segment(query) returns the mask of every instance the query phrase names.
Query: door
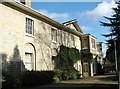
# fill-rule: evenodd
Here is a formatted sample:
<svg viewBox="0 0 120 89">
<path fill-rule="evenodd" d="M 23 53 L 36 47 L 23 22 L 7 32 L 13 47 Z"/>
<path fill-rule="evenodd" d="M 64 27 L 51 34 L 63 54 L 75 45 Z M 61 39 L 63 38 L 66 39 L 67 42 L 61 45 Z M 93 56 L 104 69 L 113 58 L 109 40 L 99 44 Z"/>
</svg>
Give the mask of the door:
<svg viewBox="0 0 120 89">
<path fill-rule="evenodd" d="M 89 67 L 88 63 L 84 63 L 83 66 L 83 72 L 85 73 L 83 73 L 85 77 L 89 76 Z"/>
</svg>

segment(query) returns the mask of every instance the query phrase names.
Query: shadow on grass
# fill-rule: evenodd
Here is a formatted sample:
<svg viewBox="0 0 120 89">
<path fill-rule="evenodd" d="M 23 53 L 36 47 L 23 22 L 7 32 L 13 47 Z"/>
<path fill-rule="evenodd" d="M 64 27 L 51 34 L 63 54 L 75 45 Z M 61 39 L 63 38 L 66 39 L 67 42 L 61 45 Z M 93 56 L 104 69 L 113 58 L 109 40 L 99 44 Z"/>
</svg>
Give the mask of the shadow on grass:
<svg viewBox="0 0 120 89">
<path fill-rule="evenodd" d="M 113 84 L 73 84 L 69 83 L 71 84 L 67 83 L 68 84 L 64 83 L 58 83 L 54 84 L 42 86 L 29 88 L 21 88 L 24 89 L 65 89 L 63 88 L 68 89 L 118 89 L 118 85 L 116 84 L 117 85 Z"/>
<path fill-rule="evenodd" d="M 109 77 L 100 78 L 98 79 L 105 81 L 111 81 L 115 82 L 118 81 L 118 77 L 116 76 L 107 76 Z"/>
</svg>

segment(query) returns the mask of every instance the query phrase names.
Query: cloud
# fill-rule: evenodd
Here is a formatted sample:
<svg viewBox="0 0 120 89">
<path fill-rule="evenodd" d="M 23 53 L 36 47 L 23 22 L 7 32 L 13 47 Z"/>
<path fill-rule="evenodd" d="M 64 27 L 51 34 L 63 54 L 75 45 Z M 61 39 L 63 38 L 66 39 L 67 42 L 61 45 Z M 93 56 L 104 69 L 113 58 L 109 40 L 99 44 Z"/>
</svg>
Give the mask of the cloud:
<svg viewBox="0 0 120 89">
<path fill-rule="evenodd" d="M 102 47 L 103 57 L 107 56 L 106 55 L 106 51 L 108 47 L 107 46 L 105 43 L 106 42 L 103 42 Z"/>
<path fill-rule="evenodd" d="M 84 33 L 88 33 L 88 32 L 92 31 L 92 28 L 87 26 L 83 26 L 85 25 L 81 26 L 81 28 Z"/>
<path fill-rule="evenodd" d="M 39 12 L 46 16 L 47 16 L 53 19 L 58 21 L 62 21 L 63 20 L 64 21 L 68 19 L 70 17 L 68 13 L 60 13 L 52 12 L 54 13 L 49 12 L 46 10 L 39 10 Z"/>
<path fill-rule="evenodd" d="M 111 9 L 118 6 L 114 3 L 116 2 L 112 0 L 113 1 L 107 2 L 109 1 L 104 1 L 96 6 L 97 7 L 92 10 L 88 11 L 82 13 L 82 15 L 87 16 L 87 18 L 95 20 L 97 20 L 103 17 L 104 16 L 109 16 L 113 14 L 115 12 Z"/>
</svg>

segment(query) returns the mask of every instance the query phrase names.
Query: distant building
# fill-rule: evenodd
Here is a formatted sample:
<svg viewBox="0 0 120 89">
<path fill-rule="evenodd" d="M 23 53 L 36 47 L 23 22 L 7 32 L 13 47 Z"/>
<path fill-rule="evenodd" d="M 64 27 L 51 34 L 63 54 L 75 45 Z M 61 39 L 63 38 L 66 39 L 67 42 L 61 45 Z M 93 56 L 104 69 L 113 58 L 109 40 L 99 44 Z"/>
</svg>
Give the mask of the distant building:
<svg viewBox="0 0 120 89">
<path fill-rule="evenodd" d="M 97 61 L 101 63 L 99 64 L 105 64 L 103 63 L 103 59 L 102 46 L 102 42 L 97 42 L 97 57 L 98 55 Z"/>
<path fill-rule="evenodd" d="M 90 34 L 86 34 L 82 36 L 82 50 L 83 56 L 82 54 L 83 58 L 82 56 L 83 71 L 83 76 L 92 76 L 96 74 L 97 74 L 97 63 L 101 63 L 102 65 L 102 43 L 98 42 L 96 42 L 96 40 L 97 38 Z"/>
</svg>

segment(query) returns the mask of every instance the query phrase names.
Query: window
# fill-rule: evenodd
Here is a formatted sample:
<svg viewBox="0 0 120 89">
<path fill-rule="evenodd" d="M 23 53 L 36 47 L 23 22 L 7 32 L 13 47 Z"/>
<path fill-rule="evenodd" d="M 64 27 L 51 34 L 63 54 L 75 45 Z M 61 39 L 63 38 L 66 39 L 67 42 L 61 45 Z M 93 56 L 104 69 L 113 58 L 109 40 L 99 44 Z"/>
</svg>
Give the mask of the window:
<svg viewBox="0 0 120 89">
<path fill-rule="evenodd" d="M 26 33 L 31 34 L 33 34 L 33 20 L 32 20 L 28 18 L 26 18 Z"/>
<path fill-rule="evenodd" d="M 33 64 L 32 66 L 33 62 L 32 64 L 33 54 L 31 53 L 25 53 L 25 68 L 28 70 L 32 70 L 33 68 L 32 69 Z"/>
<path fill-rule="evenodd" d="M 55 65 L 55 62 L 56 56 L 52 56 L 52 64 Z"/>
<path fill-rule="evenodd" d="M 75 36 L 71 35 L 71 46 L 74 47 L 75 46 L 75 42 L 74 37 Z"/>
<path fill-rule="evenodd" d="M 97 52 L 102 52 L 102 45 L 101 44 L 97 44 Z"/>
<path fill-rule="evenodd" d="M 67 41 L 66 35 L 67 35 L 64 31 L 63 33 L 63 40 L 62 41 L 64 42 L 62 42 L 65 47 L 66 45 L 66 39 Z"/>
<path fill-rule="evenodd" d="M 52 29 L 51 36 L 52 42 L 57 42 L 57 30 L 56 29 Z"/>
<path fill-rule="evenodd" d="M 95 40 L 91 38 L 92 49 L 93 47 L 95 50 Z"/>
<path fill-rule="evenodd" d="M 97 44 L 97 52 L 100 52 L 100 44 Z"/>
<path fill-rule="evenodd" d="M 86 37 L 82 37 L 82 49 L 88 49 L 88 38 Z"/>
</svg>

